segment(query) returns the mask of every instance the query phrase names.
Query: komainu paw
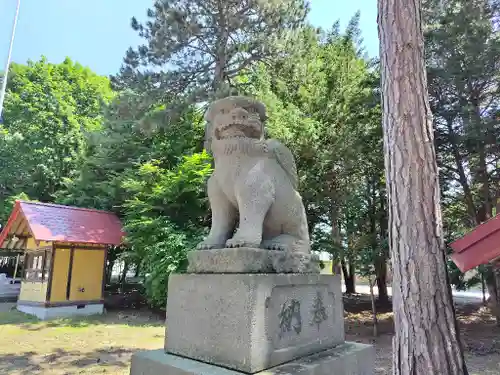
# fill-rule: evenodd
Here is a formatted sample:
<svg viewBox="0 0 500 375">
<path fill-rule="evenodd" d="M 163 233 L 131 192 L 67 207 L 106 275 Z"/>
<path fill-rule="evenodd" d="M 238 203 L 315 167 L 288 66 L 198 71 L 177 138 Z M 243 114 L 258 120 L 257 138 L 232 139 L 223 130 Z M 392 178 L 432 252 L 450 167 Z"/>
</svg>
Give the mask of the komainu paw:
<svg viewBox="0 0 500 375">
<path fill-rule="evenodd" d="M 233 239 L 229 239 L 226 243 L 226 247 L 229 248 L 249 247 L 252 248 L 258 248 L 260 247 L 260 243 L 256 242 L 254 242 L 242 239 L 232 238 Z"/>
</svg>

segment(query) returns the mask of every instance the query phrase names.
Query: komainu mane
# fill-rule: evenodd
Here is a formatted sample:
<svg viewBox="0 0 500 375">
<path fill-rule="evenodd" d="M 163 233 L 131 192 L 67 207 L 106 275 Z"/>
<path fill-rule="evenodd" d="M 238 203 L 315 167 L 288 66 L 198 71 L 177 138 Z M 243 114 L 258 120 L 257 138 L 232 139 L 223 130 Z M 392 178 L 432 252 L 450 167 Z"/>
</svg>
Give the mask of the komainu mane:
<svg viewBox="0 0 500 375">
<path fill-rule="evenodd" d="M 290 150 L 276 139 L 264 139 L 264 123 L 266 119 L 266 109 L 263 104 L 248 97 L 231 96 L 212 103 L 205 116 L 208 123 L 206 130 L 207 147 L 213 154 L 215 161 L 215 169 L 208 181 L 208 195 L 212 212 L 212 225 L 208 237 L 198 245 L 198 249 L 216 249 L 240 247 L 248 247 L 306 253 L 310 253 L 310 243 L 306 216 L 302 199 L 298 191 L 298 179 L 295 161 Z"/>
</svg>

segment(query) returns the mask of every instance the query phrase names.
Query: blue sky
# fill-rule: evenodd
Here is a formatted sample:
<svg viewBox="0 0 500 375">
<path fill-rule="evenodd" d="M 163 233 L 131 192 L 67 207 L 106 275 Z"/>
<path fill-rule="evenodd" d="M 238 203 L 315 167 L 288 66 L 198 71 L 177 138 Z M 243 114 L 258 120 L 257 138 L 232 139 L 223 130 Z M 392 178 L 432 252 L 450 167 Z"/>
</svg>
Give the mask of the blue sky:
<svg viewBox="0 0 500 375">
<path fill-rule="evenodd" d="M 122 59 L 127 48 L 139 44 L 141 40 L 130 27 L 130 18 L 135 15 L 138 19 L 144 19 L 146 10 L 152 3 L 152 0 L 22 0 L 13 53 L 13 62 L 24 63 L 29 59 L 35 60 L 44 54 L 50 62 L 59 63 L 67 56 L 101 74 L 106 75 L 116 73 L 121 65 Z M 377 0 L 311 0 L 311 12 L 309 18 L 314 25 L 326 28 L 332 25 L 335 20 L 339 19 L 343 28 L 357 10 L 361 10 L 361 26 L 366 49 L 371 56 L 378 55 L 378 43 L 376 19 L 377 9 Z M 0 0 L 0 70 L 2 70 L 6 60 L 13 19 L 17 0 Z"/>
</svg>

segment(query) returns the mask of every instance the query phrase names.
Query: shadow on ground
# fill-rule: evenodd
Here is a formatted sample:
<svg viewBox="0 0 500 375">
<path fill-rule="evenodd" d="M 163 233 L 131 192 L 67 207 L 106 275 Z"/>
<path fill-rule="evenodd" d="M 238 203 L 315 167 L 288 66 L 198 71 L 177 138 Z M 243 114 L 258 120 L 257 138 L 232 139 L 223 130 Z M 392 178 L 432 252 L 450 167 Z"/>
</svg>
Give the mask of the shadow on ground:
<svg viewBox="0 0 500 375">
<path fill-rule="evenodd" d="M 480 303 L 456 305 L 456 310 L 463 346 L 465 351 L 476 356 L 485 356 L 493 354 L 500 354 L 500 327 L 497 326 L 489 308 L 484 306 Z M 385 304 L 377 303 L 378 333 L 378 337 L 373 337 L 373 317 L 371 309 L 371 302 L 368 296 L 358 295 L 352 295 L 350 296 L 344 296 L 344 302 L 346 333 L 350 340 L 374 344 L 386 341 L 391 338 L 394 333 L 394 323 L 391 303 Z"/>
<path fill-rule="evenodd" d="M 12 325 L 14 324 L 23 329 L 31 331 L 37 331 L 48 328 L 61 327 L 68 327 L 79 328 L 88 327 L 96 325 L 123 325 L 139 327 L 155 327 L 164 325 L 164 319 L 161 315 L 144 308 L 143 309 L 109 310 L 103 315 L 97 315 L 65 318 L 42 321 L 31 315 L 25 314 L 18 311 L 14 308 L 9 311 L 0 312 L 0 326 L 8 324 Z"/>
<path fill-rule="evenodd" d="M 59 370 L 72 369 L 84 370 L 91 368 L 96 372 L 95 366 L 102 369 L 109 367 L 114 367 L 125 368 L 129 366 L 130 356 L 137 349 L 129 349 L 121 347 L 110 347 L 96 350 L 88 353 L 84 353 L 77 351 L 67 351 L 63 349 L 57 349 L 49 354 L 39 354 L 35 352 L 15 353 L 0 355 L 0 374 L 9 374 L 13 373 L 25 375 L 30 375 L 34 373 L 49 369 L 55 372 Z M 75 372 L 66 372 L 69 374 Z"/>
</svg>

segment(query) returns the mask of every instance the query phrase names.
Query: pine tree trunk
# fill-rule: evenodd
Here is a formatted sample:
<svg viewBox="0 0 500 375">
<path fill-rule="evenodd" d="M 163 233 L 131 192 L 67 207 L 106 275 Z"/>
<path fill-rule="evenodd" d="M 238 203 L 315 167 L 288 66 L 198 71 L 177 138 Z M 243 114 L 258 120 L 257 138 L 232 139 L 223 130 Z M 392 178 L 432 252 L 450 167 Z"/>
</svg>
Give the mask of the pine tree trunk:
<svg viewBox="0 0 500 375">
<path fill-rule="evenodd" d="M 139 277 L 140 271 L 140 262 L 139 262 L 136 264 L 134 276 L 135 278 Z"/>
<path fill-rule="evenodd" d="M 483 305 L 486 305 L 486 284 L 483 271 L 482 273 L 481 271 L 481 281 L 482 297 L 482 301 Z"/>
<path fill-rule="evenodd" d="M 463 355 L 446 267 L 440 206 L 440 195 L 432 124 L 427 91 L 427 81 L 425 72 L 421 15 L 421 0 L 379 0 L 378 7 L 383 104 L 384 145 L 389 213 L 389 235 L 393 272 L 393 304 L 395 331 L 393 342 L 393 375 L 468 374 Z"/>
<path fill-rule="evenodd" d="M 497 264 L 496 268 L 495 265 L 488 265 L 486 272 L 486 283 L 489 294 L 489 304 L 493 314 L 495 317 L 497 326 L 500 326 L 500 271 Z"/>
<path fill-rule="evenodd" d="M 332 204 L 330 208 L 330 217 L 332 229 L 331 236 L 332 243 L 335 250 L 334 250 L 337 259 L 333 259 L 332 266 L 332 274 L 339 274 L 344 271 L 341 265 L 341 261 L 343 258 L 343 254 L 340 235 L 340 230 L 338 218 L 338 208 L 336 204 Z M 335 193 L 332 193 L 332 196 L 335 196 Z"/>
<path fill-rule="evenodd" d="M 109 284 L 111 283 L 112 272 L 115 262 L 114 260 L 108 260 L 107 262 L 106 279 L 106 283 Z"/>
<path fill-rule="evenodd" d="M 372 276 L 370 274 L 369 279 L 369 286 L 371 302 L 372 312 L 373 333 L 373 336 L 376 337 L 378 336 L 378 320 L 377 315 L 376 302 L 374 294 L 374 283 L 372 279 Z"/>
<path fill-rule="evenodd" d="M 387 285 L 387 264 L 384 258 L 379 261 L 378 267 L 376 267 L 376 281 L 378 289 L 378 298 L 380 303 L 385 305 L 389 303 L 389 299 Z"/>
<path fill-rule="evenodd" d="M 125 289 L 126 280 L 126 276 L 128 272 L 129 268 L 129 263 L 128 261 L 124 261 L 124 265 L 121 276 L 120 280 L 121 288 L 121 293 L 124 293 Z"/>
<path fill-rule="evenodd" d="M 347 267 L 346 262 L 342 261 L 341 263 L 342 267 L 342 272 L 344 277 L 344 281 L 346 288 L 346 293 L 347 295 L 354 294 L 356 293 L 355 286 L 355 280 L 354 267 L 350 265 L 349 264 L 349 268 Z"/>
<path fill-rule="evenodd" d="M 494 268 L 494 272 L 496 284 L 496 301 L 495 308 L 496 324 L 499 328 L 500 326 L 500 266 L 498 263 Z"/>
<path fill-rule="evenodd" d="M 389 303 L 388 291 L 387 287 L 388 265 L 387 267 L 388 256 L 385 251 L 384 251 L 380 260 L 380 265 L 379 269 L 376 269 L 377 277 L 377 284 L 379 292 L 379 301 L 384 304 Z M 387 228 L 388 222 L 387 213 L 385 205 L 385 199 L 380 198 L 380 213 L 381 211 L 379 227 L 380 231 L 380 239 L 387 239 Z M 383 196 L 385 197 L 385 193 Z"/>
</svg>

